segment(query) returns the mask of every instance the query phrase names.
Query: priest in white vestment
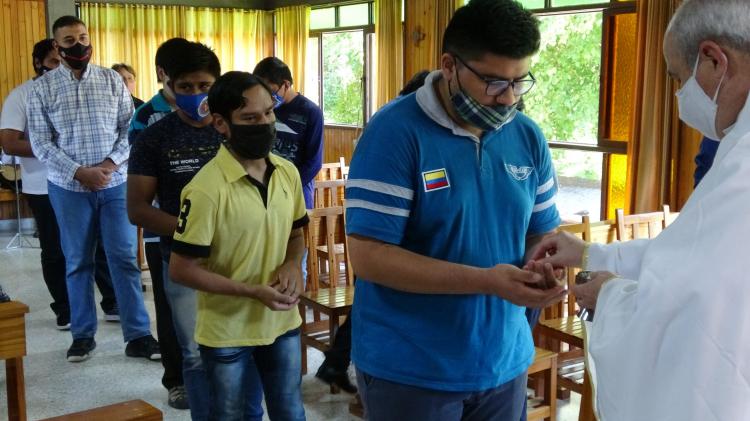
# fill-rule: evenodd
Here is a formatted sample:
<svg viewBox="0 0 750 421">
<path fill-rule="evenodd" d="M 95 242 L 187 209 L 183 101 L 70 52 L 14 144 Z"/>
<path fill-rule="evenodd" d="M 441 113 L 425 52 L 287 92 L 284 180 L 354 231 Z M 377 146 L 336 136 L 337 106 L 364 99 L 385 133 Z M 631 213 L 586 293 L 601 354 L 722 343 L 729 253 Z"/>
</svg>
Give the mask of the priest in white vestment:
<svg viewBox="0 0 750 421">
<path fill-rule="evenodd" d="M 579 266 L 595 272 L 591 282 L 572 288 L 581 306 L 596 309 L 589 337 L 589 352 L 595 366 L 596 402 L 601 421 L 714 421 L 750 421 L 750 237 L 750 29 L 750 0 L 686 0 L 674 15 L 665 35 L 664 53 L 670 75 L 682 84 L 677 96 L 681 120 L 711 138 L 722 138 L 713 166 L 682 209 L 678 218 L 655 239 L 608 244 L 585 244 L 575 236 L 559 232 L 544 239 L 532 257 L 539 263 L 551 263 L 554 267 Z"/>
</svg>

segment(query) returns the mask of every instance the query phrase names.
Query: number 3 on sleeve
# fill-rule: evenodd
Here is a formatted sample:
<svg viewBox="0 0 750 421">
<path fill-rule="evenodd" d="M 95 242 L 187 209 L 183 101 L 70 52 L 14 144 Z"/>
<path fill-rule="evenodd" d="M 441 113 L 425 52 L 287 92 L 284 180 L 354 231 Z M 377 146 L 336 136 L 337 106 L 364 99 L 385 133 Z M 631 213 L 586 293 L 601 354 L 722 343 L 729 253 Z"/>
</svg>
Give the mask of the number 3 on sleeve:
<svg viewBox="0 0 750 421">
<path fill-rule="evenodd" d="M 185 199 L 182 204 L 182 205 L 178 219 L 178 224 L 176 229 L 176 233 L 183 234 L 186 228 L 188 214 L 190 213 L 191 203 L 190 199 Z"/>
</svg>

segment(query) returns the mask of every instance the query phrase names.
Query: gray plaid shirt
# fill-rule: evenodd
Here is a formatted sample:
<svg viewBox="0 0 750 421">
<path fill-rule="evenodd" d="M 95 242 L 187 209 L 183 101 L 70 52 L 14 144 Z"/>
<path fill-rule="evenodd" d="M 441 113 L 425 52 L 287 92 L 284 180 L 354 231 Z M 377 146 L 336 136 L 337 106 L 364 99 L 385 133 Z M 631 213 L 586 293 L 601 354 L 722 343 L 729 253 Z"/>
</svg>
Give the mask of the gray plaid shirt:
<svg viewBox="0 0 750 421">
<path fill-rule="evenodd" d="M 79 166 L 94 166 L 108 158 L 121 167 L 112 176 L 112 180 L 107 188 L 114 187 L 126 181 L 129 148 L 127 132 L 134 110 L 131 96 L 118 73 L 111 69 L 89 64 L 81 79 L 77 80 L 70 69 L 62 65 L 36 80 L 28 98 L 27 114 L 29 137 L 34 154 L 48 166 L 48 181 L 69 191 L 83 192 L 90 191 L 72 178 Z"/>
</svg>

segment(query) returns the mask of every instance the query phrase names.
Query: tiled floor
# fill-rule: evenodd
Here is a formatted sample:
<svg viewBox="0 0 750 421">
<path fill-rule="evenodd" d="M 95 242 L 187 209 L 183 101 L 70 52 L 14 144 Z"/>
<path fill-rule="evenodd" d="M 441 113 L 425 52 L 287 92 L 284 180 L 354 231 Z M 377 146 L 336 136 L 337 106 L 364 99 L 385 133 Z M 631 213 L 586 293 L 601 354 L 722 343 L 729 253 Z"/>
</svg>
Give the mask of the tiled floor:
<svg viewBox="0 0 750 421">
<path fill-rule="evenodd" d="M 91 359 L 82 363 L 67 363 L 65 353 L 71 341 L 70 333 L 56 330 L 54 316 L 48 305 L 50 298 L 42 279 L 38 248 L 4 249 L 11 236 L 0 235 L 0 284 L 13 299 L 26 303 L 31 308 L 26 320 L 28 356 L 24 359 L 28 420 L 36 420 L 132 399 L 142 399 L 162 410 L 166 420 L 189 420 L 189 412 L 171 409 L 166 403 L 166 390 L 160 385 L 162 367 L 159 363 L 125 357 L 120 324 L 100 322 L 96 339 L 97 347 Z M 326 387 L 310 374 L 303 376 L 303 396 L 308 420 L 355 420 L 348 413 L 348 406 L 351 396 L 346 394 L 331 395 Z M 558 421 L 572 421 L 577 419 L 578 396 L 574 394 L 570 402 L 559 401 Z M 7 410 L 5 372 L 0 368 L 0 419 L 6 419 Z M 308 351 L 309 371 L 313 374 L 322 361 L 322 353 L 312 349 Z M 155 333 L 153 299 L 150 290 L 145 296 L 147 308 L 152 317 L 152 329 Z M 33 245 L 39 244 L 35 239 L 31 239 Z"/>
</svg>

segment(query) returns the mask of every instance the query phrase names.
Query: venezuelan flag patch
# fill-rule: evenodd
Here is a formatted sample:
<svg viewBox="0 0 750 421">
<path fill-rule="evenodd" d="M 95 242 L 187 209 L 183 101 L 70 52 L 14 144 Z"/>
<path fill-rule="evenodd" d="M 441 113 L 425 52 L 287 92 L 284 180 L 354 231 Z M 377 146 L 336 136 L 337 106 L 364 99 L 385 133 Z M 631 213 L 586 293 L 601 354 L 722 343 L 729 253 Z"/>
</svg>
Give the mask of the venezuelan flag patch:
<svg viewBox="0 0 750 421">
<path fill-rule="evenodd" d="M 442 189 L 450 187 L 450 184 L 447 172 L 444 168 L 440 169 L 422 172 L 425 192 L 428 192 Z"/>
</svg>

